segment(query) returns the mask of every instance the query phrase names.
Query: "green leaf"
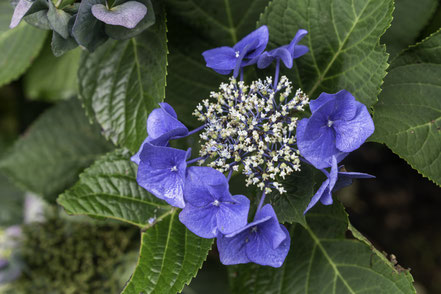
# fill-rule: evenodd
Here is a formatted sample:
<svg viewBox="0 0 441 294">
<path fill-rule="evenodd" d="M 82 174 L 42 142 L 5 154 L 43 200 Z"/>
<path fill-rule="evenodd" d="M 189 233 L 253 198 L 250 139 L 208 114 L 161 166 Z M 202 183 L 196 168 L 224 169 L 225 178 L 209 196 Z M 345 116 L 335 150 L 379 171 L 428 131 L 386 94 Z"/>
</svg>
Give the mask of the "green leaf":
<svg viewBox="0 0 441 294">
<path fill-rule="evenodd" d="M 412 276 L 407 270 L 399 270 L 380 253 L 376 250 L 372 251 L 371 246 L 362 241 L 344 238 L 348 227 L 348 221 L 347 216 L 342 206 L 338 204 L 330 206 L 318 206 L 312 209 L 307 215 L 308 226 L 304 227 L 297 224 L 289 226 L 292 240 L 290 251 L 282 267 L 277 269 L 250 264 L 230 267 L 230 277 L 233 293 L 275 294 L 290 293 L 415 293 Z"/>
<path fill-rule="evenodd" d="M 136 179 L 137 165 L 131 162 L 129 152 L 122 150 L 117 150 L 103 156 L 81 174 L 79 182 L 60 196 L 57 201 L 69 214 L 84 215 L 109 218 L 118 220 L 142 227 L 150 226 L 156 220 L 161 219 L 170 214 L 172 207 L 165 202 L 153 196 L 144 189 L 138 185 Z"/>
<path fill-rule="evenodd" d="M 12 147 L 2 158 L 0 162 L 0 169 L 19 186 L 42 196 L 49 201 L 53 201 L 57 195 L 77 180 L 78 173 L 92 162 L 98 155 L 111 149 L 110 144 L 101 136 L 98 128 L 89 124 L 79 103 L 75 100 L 70 100 L 65 102 L 61 102 L 43 114 Z"/>
<path fill-rule="evenodd" d="M 272 205 L 278 217 L 279 222 L 284 223 L 291 223 L 296 222 L 306 226 L 306 220 L 303 213 L 307 207 L 312 197 L 325 179 L 323 174 L 313 167 L 305 164 L 302 164 L 300 172 L 296 172 L 289 176 L 283 183 L 283 184 L 287 191 L 287 193 L 282 194 L 274 193 L 269 198 Z"/>
<path fill-rule="evenodd" d="M 80 96 L 86 108 L 87 114 L 101 125 L 105 132 L 105 136 L 111 139 L 114 143 L 128 148 L 133 152 L 137 150 L 146 136 L 146 120 L 148 115 L 165 97 L 167 56 L 167 46 L 165 17 L 162 9 L 158 5 L 155 9 L 156 15 L 156 23 L 135 38 L 125 41 L 109 41 L 94 52 L 84 54 L 78 71 Z"/>
<path fill-rule="evenodd" d="M 244 0 L 240 1 L 222 0 L 210 1 L 188 1 L 166 0 L 169 15 L 168 34 L 170 50 L 167 85 L 167 102 L 171 103 L 177 112 L 180 120 L 192 125 L 198 125 L 197 120 L 191 115 L 196 106 L 201 100 L 209 97 L 210 92 L 218 90 L 219 84 L 227 78 L 206 67 L 201 53 L 206 50 L 221 46 L 231 46 L 256 28 L 257 19 L 269 2 L 265 0 Z"/>
<path fill-rule="evenodd" d="M 33 100 L 42 100 L 52 102 L 59 100 L 65 100 L 76 95 L 78 91 L 77 80 L 77 71 L 79 66 L 79 62 L 81 54 L 81 49 L 78 49 L 71 51 L 60 57 L 54 57 L 51 50 L 50 46 L 45 46 L 42 52 L 28 71 L 24 78 L 24 89 L 26 97 Z"/>
<path fill-rule="evenodd" d="M 435 11 L 437 4 L 437 0 L 422 0 L 417 2 L 413 0 L 402 0 L 398 1 L 395 1 L 395 9 L 393 13 L 393 20 L 391 26 L 382 37 L 381 42 L 385 44 L 387 51 L 392 57 L 396 56 L 399 52 L 415 42 L 420 33 L 430 20 Z"/>
<path fill-rule="evenodd" d="M 259 25 L 265 24 L 269 27 L 270 39 L 269 49 L 289 43 L 299 29 L 306 29 L 309 33 L 300 43 L 309 47 L 309 53 L 295 60 L 295 65 L 292 69 L 282 71 L 293 81 L 294 85 L 303 89 L 311 98 L 315 98 L 322 92 L 334 93 L 342 89 L 348 90 L 360 101 L 369 106 L 375 103 L 383 79 L 386 73 L 387 63 L 387 56 L 384 46 L 379 46 L 379 38 L 388 27 L 392 19 L 393 0 L 384 1 L 364 0 L 351 1 L 341 0 L 330 1 L 314 0 L 273 0 L 261 18 Z"/>
<path fill-rule="evenodd" d="M 1 201 L 0 210 L 0 227 L 5 227 L 10 226 L 16 224 L 20 224 L 23 222 L 24 200 L 24 192 L 20 191 L 11 183 L 8 180 L 4 175 L 0 174 L 0 197 Z"/>
<path fill-rule="evenodd" d="M 385 80 L 383 89 L 378 103 L 375 107 L 374 121 L 376 130 L 372 138 L 375 142 L 385 143 L 390 149 L 408 162 L 412 167 L 437 184 L 441 186 L 441 58 L 441 30 L 427 39 L 399 55 L 391 65 L 390 71 Z"/>
<path fill-rule="evenodd" d="M 14 10 L 8 1 L 1 1 L 0 4 L 0 86 L 8 83 L 16 79 L 25 72 L 39 52 L 43 44 L 46 37 L 46 32 L 35 28 L 29 25 L 24 22 L 12 30 L 8 27 Z"/>
<path fill-rule="evenodd" d="M 211 247 L 214 239 L 205 239 L 198 237 L 185 228 L 178 218 L 178 212 L 173 209 L 169 215 L 143 233 L 142 237 L 139 261 L 134 273 L 122 293 L 127 294 L 152 293 L 177 293 L 181 291 L 186 283 L 187 285 L 202 266 Z"/>
</svg>

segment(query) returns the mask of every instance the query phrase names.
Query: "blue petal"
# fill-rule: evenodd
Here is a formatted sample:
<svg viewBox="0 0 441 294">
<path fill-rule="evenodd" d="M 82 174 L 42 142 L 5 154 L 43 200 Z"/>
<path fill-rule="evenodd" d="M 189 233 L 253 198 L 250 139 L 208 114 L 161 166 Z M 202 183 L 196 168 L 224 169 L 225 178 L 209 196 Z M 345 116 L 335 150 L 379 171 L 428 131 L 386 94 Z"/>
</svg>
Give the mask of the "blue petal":
<svg viewBox="0 0 441 294">
<path fill-rule="evenodd" d="M 138 169 L 137 180 L 138 184 L 157 197 L 166 201 L 173 206 L 183 208 L 185 205 L 183 196 L 183 192 L 186 166 L 186 151 L 176 149 L 168 147 L 154 146 L 149 143 L 145 143 L 140 155 L 140 160 Z"/>
<path fill-rule="evenodd" d="M 235 203 L 225 202 L 227 203 L 221 203 L 219 207 L 220 208 L 216 216 L 217 222 L 217 226 L 219 230 L 222 234 L 228 234 L 236 231 L 247 225 L 247 221 L 250 204 L 250 202 L 248 198 L 242 195 L 233 196 Z"/>
<path fill-rule="evenodd" d="M 131 157 L 131 161 L 137 164 L 138 165 L 139 165 L 140 159 L 140 154 L 144 146 L 148 141 L 149 143 L 149 138 L 147 137 L 141 145 L 137 153 Z"/>
<path fill-rule="evenodd" d="M 273 62 L 275 58 L 273 55 L 268 52 L 263 52 L 258 59 L 257 63 L 257 67 L 260 69 L 263 69 L 267 67 Z"/>
<path fill-rule="evenodd" d="M 305 210 L 303 214 L 306 214 L 320 199 L 325 192 L 328 187 L 329 183 L 329 179 L 326 179 L 322 184 L 318 190 L 312 198 L 310 202 Z"/>
<path fill-rule="evenodd" d="M 298 46 L 297 44 L 303 39 L 305 35 L 309 32 L 303 29 L 299 29 L 294 37 L 288 46 L 288 49 L 291 54 L 294 58 L 295 52 Z M 306 48 L 308 47 L 304 46 L 302 47 L 306 47 Z M 303 54 L 299 55 L 299 56 L 303 55 Z M 304 53 L 305 54 L 308 50 Z"/>
<path fill-rule="evenodd" d="M 206 167 L 192 166 L 187 169 L 185 190 L 184 191 L 184 195 L 185 201 L 191 204 L 191 205 L 199 207 L 208 205 L 216 200 L 220 200 L 225 193 L 229 194 L 228 189 L 229 189 L 228 182 L 224 175 L 220 172 L 210 167 Z M 211 191 L 208 187 L 211 186 Z"/>
<path fill-rule="evenodd" d="M 250 239 L 246 246 L 246 253 L 250 261 L 262 265 L 266 265 L 277 268 L 282 265 L 289 251 L 290 247 L 290 236 L 288 231 L 283 225 L 277 224 L 280 232 L 284 235 L 283 241 L 279 245 L 277 248 L 273 248 L 271 243 L 265 238 L 259 238 L 259 234 L 257 232 L 257 236 L 254 240 Z"/>
<path fill-rule="evenodd" d="M 208 50 L 202 53 L 203 56 L 206 62 L 206 66 L 211 68 L 215 70 L 219 70 L 224 72 L 228 71 L 228 73 L 235 68 L 237 61 L 235 50 L 233 48 L 224 46 L 225 47 L 220 47 Z"/>
<path fill-rule="evenodd" d="M 331 163 L 331 170 L 329 176 L 329 186 L 328 186 L 330 191 L 333 189 L 338 177 L 338 169 L 337 160 L 335 156 L 332 156 Z"/>
<path fill-rule="evenodd" d="M 246 251 L 246 244 L 249 233 L 249 230 L 245 230 L 233 237 L 227 237 L 220 234 L 217 238 L 217 247 L 219 251 L 220 260 L 222 264 L 226 265 L 241 264 L 251 262 L 247 256 Z"/>
<path fill-rule="evenodd" d="M 167 140 L 174 136 L 186 135 L 188 133 L 188 129 L 182 123 L 177 120 L 176 115 L 174 111 L 171 106 L 165 103 L 161 103 L 161 108 L 154 109 L 150 114 L 147 120 L 147 131 L 151 141 L 155 140 L 168 138 Z"/>
<path fill-rule="evenodd" d="M 234 52 L 238 51 L 241 53 L 245 48 L 248 44 L 254 44 L 251 46 L 246 49 L 247 53 L 244 58 L 249 59 L 253 59 L 259 56 L 265 49 L 267 45 L 269 36 L 267 26 L 262 26 L 257 29 L 246 36 L 236 44 L 233 48 Z"/>
<path fill-rule="evenodd" d="M 256 212 L 255 220 L 269 219 L 266 221 L 258 224 L 259 231 L 262 236 L 266 238 L 270 241 L 273 247 L 274 248 L 278 247 L 285 237 L 283 233 L 279 229 L 279 224 L 277 216 L 273 208 L 270 204 L 266 204 L 260 210 Z"/>
<path fill-rule="evenodd" d="M 109 10 L 105 5 L 101 4 L 97 4 L 93 5 L 91 11 L 94 16 L 99 20 L 107 24 L 112 25 L 122 26 L 131 29 L 135 28 L 138 23 L 144 18 L 147 13 L 147 7 L 143 4 L 139 2 L 135 1 L 129 1 L 122 4 L 113 7 Z"/>
<path fill-rule="evenodd" d="M 331 166 L 331 160 L 332 156 L 336 156 L 338 162 L 340 161 L 350 153 L 343 153 L 335 147 L 335 132 L 330 128 L 325 125 L 325 126 L 320 127 L 320 118 L 314 113 L 310 119 L 302 119 L 297 126 L 297 133 L 296 135 L 298 148 L 302 156 L 318 169 L 325 168 Z"/>
<path fill-rule="evenodd" d="M 309 52 L 309 48 L 307 46 L 301 45 L 297 45 L 294 50 L 293 57 L 293 59 L 295 59 L 300 57 Z"/>
<path fill-rule="evenodd" d="M 339 172 L 338 175 L 338 179 L 332 191 L 336 191 L 351 185 L 352 183 L 352 179 L 357 178 L 375 178 L 375 176 L 368 174 L 364 173 L 352 172 Z"/>
<path fill-rule="evenodd" d="M 329 94 L 324 92 L 320 94 L 318 98 L 310 102 L 310 109 L 313 114 L 317 112 L 321 113 L 321 115 L 327 119 L 332 117 L 332 120 L 348 120 L 352 119 L 355 115 L 357 110 L 356 101 L 354 97 L 346 90 L 342 90 L 334 94 Z"/>
<path fill-rule="evenodd" d="M 34 3 L 26 0 L 20 0 L 15 8 L 11 21 L 9 26 L 11 29 L 16 27 L 21 21 L 26 14 L 32 6 L 33 4 Z"/>
<path fill-rule="evenodd" d="M 179 215 L 180 221 L 191 231 L 195 234 L 203 238 L 212 238 L 216 237 L 217 233 L 217 224 L 216 215 L 220 209 L 220 208 L 210 204 L 204 207 L 195 207 L 188 203 L 186 205 Z"/>
<path fill-rule="evenodd" d="M 334 129 L 336 130 L 336 147 L 340 150 L 345 152 L 349 152 L 353 151 L 357 149 L 365 142 L 368 137 L 372 135 L 375 129 L 373 121 L 365 105 L 357 101 L 357 111 L 354 118 L 351 120 L 346 121 L 342 120 L 336 121 L 334 125 Z"/>
</svg>

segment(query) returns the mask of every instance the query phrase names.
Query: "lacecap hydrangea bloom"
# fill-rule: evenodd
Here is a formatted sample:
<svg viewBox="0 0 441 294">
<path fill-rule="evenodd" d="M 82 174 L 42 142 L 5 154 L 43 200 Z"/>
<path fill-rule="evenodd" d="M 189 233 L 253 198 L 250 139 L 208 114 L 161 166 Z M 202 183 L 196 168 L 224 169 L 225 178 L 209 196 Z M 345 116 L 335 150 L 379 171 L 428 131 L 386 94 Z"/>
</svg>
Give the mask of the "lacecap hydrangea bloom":
<svg viewBox="0 0 441 294">
<path fill-rule="evenodd" d="M 207 66 L 221 74 L 232 74 L 228 83 L 223 83 L 195 108 L 193 115 L 203 124 L 190 132 L 178 119 L 178 115 L 169 104 L 163 103 L 151 113 L 147 120 L 148 136 L 132 159 L 139 166 L 137 180 L 140 185 L 157 197 L 182 210 L 179 215 L 180 221 L 193 233 L 203 238 L 216 238 L 221 262 L 228 265 L 252 262 L 273 267 L 280 267 L 288 254 L 292 237 L 285 226 L 279 223 L 276 210 L 266 200 L 275 193 L 286 194 L 285 186 L 290 175 L 301 170 L 303 164 L 313 165 L 325 175 L 326 179 L 310 201 L 305 213 L 319 201 L 326 206 L 333 203 L 332 192 L 351 184 L 354 178 L 372 178 L 368 174 L 348 172 L 338 163 L 351 152 L 357 149 L 373 132 L 374 126 L 366 107 L 345 90 L 332 94 L 323 93 L 316 99 L 311 101 L 301 89 L 295 89 L 291 81 L 285 76 L 279 77 L 281 61 L 288 68 L 292 68 L 293 60 L 307 53 L 309 48 L 298 43 L 308 34 L 306 30 L 300 29 L 289 44 L 265 52 L 269 37 L 267 27 L 263 26 L 245 37 L 232 47 L 220 47 L 203 52 Z M 242 172 L 246 177 L 245 186 L 255 186 L 260 192 L 260 197 L 251 197 L 258 200 L 256 212 L 250 212 L 251 200 L 244 195 L 232 195 L 229 190 L 229 182 L 232 176 Z M 191 159 L 191 150 L 179 150 L 169 146 L 170 141 L 188 136 L 199 132 L 201 148 L 198 155 Z M 275 67 L 274 75 L 248 83 L 243 80 L 244 67 L 255 65 L 259 68 L 265 68 L 274 63 Z M 309 118 L 297 119 L 307 115 L 308 106 L 311 112 Z"/>
</svg>

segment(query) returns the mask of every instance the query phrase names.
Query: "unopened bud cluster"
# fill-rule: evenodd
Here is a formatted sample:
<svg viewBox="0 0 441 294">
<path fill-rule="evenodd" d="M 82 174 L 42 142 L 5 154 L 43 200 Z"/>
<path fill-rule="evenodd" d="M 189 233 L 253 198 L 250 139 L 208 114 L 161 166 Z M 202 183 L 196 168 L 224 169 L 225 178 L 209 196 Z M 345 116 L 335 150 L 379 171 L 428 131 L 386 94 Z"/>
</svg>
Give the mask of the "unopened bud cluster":
<svg viewBox="0 0 441 294">
<path fill-rule="evenodd" d="M 263 81 L 259 79 L 248 86 L 242 81 L 237 82 L 234 78 L 230 78 L 230 83 L 221 83 L 219 92 L 212 92 L 209 99 L 204 100 L 197 107 L 193 114 L 201 121 L 205 123 L 205 129 L 200 135 L 202 147 L 200 153 L 202 158 L 199 163 L 204 163 L 222 172 L 238 171 L 241 164 L 243 167 L 242 171 L 247 177 L 246 186 L 255 185 L 269 194 L 275 188 L 281 193 L 287 192 L 278 180 L 300 169 L 299 153 L 296 147 L 295 136 L 295 130 L 297 123 L 296 112 L 303 111 L 309 101 L 307 96 L 298 89 L 291 99 L 292 89 L 291 82 L 283 75 L 275 90 L 272 86 L 272 80 L 269 76 Z"/>
</svg>

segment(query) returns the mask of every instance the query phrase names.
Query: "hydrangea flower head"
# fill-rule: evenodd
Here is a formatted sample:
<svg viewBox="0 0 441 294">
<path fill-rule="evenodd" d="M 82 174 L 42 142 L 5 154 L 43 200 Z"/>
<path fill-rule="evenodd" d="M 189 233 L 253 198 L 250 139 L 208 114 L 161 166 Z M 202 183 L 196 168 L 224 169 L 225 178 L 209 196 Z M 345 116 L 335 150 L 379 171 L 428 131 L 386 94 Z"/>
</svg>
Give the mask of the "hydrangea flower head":
<svg viewBox="0 0 441 294">
<path fill-rule="evenodd" d="M 221 262 L 226 265 L 253 262 L 262 265 L 266 265 L 274 267 L 279 267 L 283 264 L 290 247 L 290 237 L 289 233 L 285 227 L 279 223 L 273 208 L 270 204 L 266 204 L 262 209 L 257 212 L 254 221 L 241 229 L 231 234 L 223 236 L 219 236 L 217 240 L 217 244 L 220 255 Z"/>
<path fill-rule="evenodd" d="M 155 146 L 147 142 L 144 145 L 140 154 L 140 160 L 138 168 L 137 179 L 138 184 L 157 197 L 164 200 L 171 205 L 176 207 L 183 208 L 185 205 L 183 195 L 185 176 L 187 165 L 186 161 L 190 155 L 190 149 L 187 151 L 176 149 L 169 147 Z"/>
<path fill-rule="evenodd" d="M 319 169 L 331 166 L 332 157 L 335 156 L 338 163 L 351 152 L 359 148 L 374 131 L 374 125 L 371 117 L 365 105 L 355 100 L 351 93 L 345 90 L 342 90 L 335 94 L 322 93 L 318 98 L 310 103 L 310 107 L 312 114 L 310 118 L 305 118 L 299 121 L 297 129 L 297 145 L 301 155 L 307 159 L 313 165 Z"/>
<path fill-rule="evenodd" d="M 300 29 L 290 43 L 290 44 L 279 47 L 268 52 L 264 52 L 259 58 L 257 64 L 258 68 L 265 68 L 269 66 L 274 60 L 282 60 L 287 68 L 292 68 L 293 64 L 293 60 L 300 57 L 305 54 L 309 51 L 308 47 L 303 45 L 296 45 L 308 32 L 304 29 Z"/>
<path fill-rule="evenodd" d="M 145 143 L 148 142 L 153 145 L 160 146 L 167 146 L 170 139 L 177 136 L 184 136 L 188 134 L 188 130 L 186 126 L 181 123 L 177 118 L 177 115 L 173 108 L 167 103 L 159 103 L 160 107 L 153 110 L 150 114 L 147 120 L 147 127 L 148 137 L 144 141 L 141 146 L 138 152 L 130 159 L 137 164 L 139 164 L 139 156 L 142 149 Z"/>
<path fill-rule="evenodd" d="M 223 46 L 203 52 L 202 54 L 206 62 L 206 66 L 211 68 L 221 74 L 228 74 L 233 70 L 233 76 L 237 78 L 240 68 L 256 63 L 257 59 L 267 46 L 269 36 L 268 33 L 268 29 L 266 26 L 262 26 L 246 36 L 232 47 Z"/>
<path fill-rule="evenodd" d="M 208 166 L 215 168 L 222 172 L 227 172 L 231 169 L 235 171 L 239 170 L 239 165 L 243 165 L 243 172 L 247 177 L 246 185 L 256 185 L 268 194 L 275 188 L 281 193 L 286 192 L 278 178 L 283 178 L 295 171 L 299 171 L 300 165 L 299 155 L 295 146 L 294 131 L 297 124 L 297 119 L 293 114 L 303 111 L 308 102 L 307 96 L 299 90 L 293 94 L 291 83 L 284 75 L 274 90 L 270 77 L 264 81 L 259 80 L 248 86 L 242 81 L 237 82 L 233 77 L 228 84 L 221 84 L 219 92 L 211 92 L 211 100 L 203 100 L 197 107 L 193 114 L 205 124 L 205 129 L 200 136 L 202 144 L 200 154 L 203 159 L 210 159 Z"/>
<path fill-rule="evenodd" d="M 243 227 L 247 224 L 247 220 L 250 203 L 247 197 L 240 195 L 232 196 L 229 191 L 229 187 L 228 182 L 225 176 L 217 170 L 207 167 L 196 167 L 188 167 L 184 193 L 184 198 L 187 204 L 179 216 L 180 221 L 191 231 L 197 235 L 204 238 L 213 238 L 217 236 L 219 232 L 223 234 L 231 233 Z"/>
</svg>

